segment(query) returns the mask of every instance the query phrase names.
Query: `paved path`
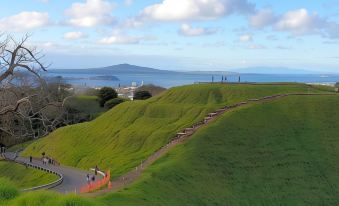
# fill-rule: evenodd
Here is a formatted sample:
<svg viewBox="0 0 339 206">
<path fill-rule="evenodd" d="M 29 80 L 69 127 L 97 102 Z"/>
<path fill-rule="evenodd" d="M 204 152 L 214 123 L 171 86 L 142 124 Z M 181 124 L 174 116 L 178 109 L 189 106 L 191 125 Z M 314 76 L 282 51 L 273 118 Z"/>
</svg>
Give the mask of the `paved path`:
<svg viewBox="0 0 339 206">
<path fill-rule="evenodd" d="M 31 164 L 34 165 L 51 170 L 63 175 L 63 182 L 59 185 L 55 187 L 54 187 L 50 189 L 61 193 L 77 192 L 77 194 L 81 186 L 85 185 L 87 184 L 86 179 L 86 175 L 88 174 L 92 174 L 88 171 L 85 171 L 75 168 L 64 166 L 56 166 L 48 164 L 47 165 L 43 165 L 41 160 L 35 159 L 34 158 Z M 29 158 L 21 157 L 15 158 L 15 162 L 20 163 L 27 163 L 29 162 Z M 15 153 L 8 152 L 4 155 L 9 159 L 14 160 L 15 156 Z M 98 178 L 102 178 L 99 176 L 95 177 Z"/>
</svg>

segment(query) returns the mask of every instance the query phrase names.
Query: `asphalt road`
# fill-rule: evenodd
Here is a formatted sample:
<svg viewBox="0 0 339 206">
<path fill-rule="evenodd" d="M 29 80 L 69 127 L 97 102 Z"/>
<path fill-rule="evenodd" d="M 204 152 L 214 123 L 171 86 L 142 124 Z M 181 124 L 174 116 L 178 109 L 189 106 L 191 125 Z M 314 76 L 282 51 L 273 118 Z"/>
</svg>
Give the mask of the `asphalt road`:
<svg viewBox="0 0 339 206">
<path fill-rule="evenodd" d="M 74 192 L 78 193 L 81 187 L 87 184 L 87 182 L 86 178 L 87 174 L 93 175 L 93 172 L 89 171 L 86 171 L 75 168 L 64 166 L 57 166 L 49 164 L 45 165 L 43 164 L 41 160 L 35 159 L 34 158 L 31 164 L 54 171 L 58 173 L 63 175 L 63 182 L 59 185 L 55 187 L 50 189 L 61 193 L 65 193 Z M 21 163 L 27 163 L 29 162 L 29 158 L 23 157 L 17 157 L 14 162 Z M 15 153 L 10 152 L 6 152 L 8 153 L 5 153 L 6 158 L 13 160 L 14 160 L 15 156 Z M 102 177 L 97 175 L 95 179 Z"/>
</svg>

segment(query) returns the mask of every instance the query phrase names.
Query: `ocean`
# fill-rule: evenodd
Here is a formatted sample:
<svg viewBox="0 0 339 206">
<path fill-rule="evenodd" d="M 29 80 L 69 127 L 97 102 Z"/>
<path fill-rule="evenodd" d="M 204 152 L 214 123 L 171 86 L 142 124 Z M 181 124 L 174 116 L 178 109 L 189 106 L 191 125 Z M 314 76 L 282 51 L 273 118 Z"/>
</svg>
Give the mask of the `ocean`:
<svg viewBox="0 0 339 206">
<path fill-rule="evenodd" d="M 78 86 L 99 87 L 108 86 L 114 87 L 123 86 L 130 86 L 134 82 L 138 85 L 143 84 L 153 84 L 167 88 L 184 85 L 193 84 L 199 82 L 211 82 L 213 77 L 214 82 L 221 82 L 223 75 L 221 74 L 195 73 L 184 72 L 144 73 L 116 73 L 104 74 L 107 75 L 113 75 L 119 79 L 117 82 L 110 79 L 98 79 L 92 77 L 102 76 L 102 73 L 98 74 L 92 72 L 88 73 L 67 72 L 55 70 L 47 74 L 48 77 L 62 76 L 66 82 Z M 330 74 L 326 75 L 314 74 L 233 74 L 231 75 L 226 75 L 228 82 L 237 82 L 240 76 L 241 82 L 289 82 L 310 83 L 333 84 L 339 81 L 339 74 Z"/>
</svg>

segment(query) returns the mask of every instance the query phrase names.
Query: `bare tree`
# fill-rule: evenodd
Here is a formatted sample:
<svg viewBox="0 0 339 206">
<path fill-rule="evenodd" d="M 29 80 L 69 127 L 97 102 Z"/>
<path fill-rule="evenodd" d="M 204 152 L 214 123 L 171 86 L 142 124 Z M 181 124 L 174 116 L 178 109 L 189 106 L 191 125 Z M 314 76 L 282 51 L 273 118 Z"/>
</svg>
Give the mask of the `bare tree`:
<svg viewBox="0 0 339 206">
<path fill-rule="evenodd" d="M 53 95 L 49 92 L 47 84 L 40 74 L 46 71 L 46 67 L 42 62 L 43 55 L 35 48 L 27 47 L 28 34 L 18 42 L 11 36 L 0 35 L 0 141 L 4 141 L 4 138 L 11 138 L 12 142 L 18 140 L 37 138 L 45 135 L 54 130 L 63 123 L 63 100 Z"/>
</svg>

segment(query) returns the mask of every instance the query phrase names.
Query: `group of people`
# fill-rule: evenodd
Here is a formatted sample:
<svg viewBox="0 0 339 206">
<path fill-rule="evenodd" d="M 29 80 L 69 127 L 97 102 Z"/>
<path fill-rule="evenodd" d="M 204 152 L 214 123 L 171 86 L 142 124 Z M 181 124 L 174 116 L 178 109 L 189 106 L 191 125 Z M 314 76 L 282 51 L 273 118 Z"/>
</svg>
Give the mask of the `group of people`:
<svg viewBox="0 0 339 206">
<path fill-rule="evenodd" d="M 49 164 L 54 165 L 56 164 L 55 160 L 51 158 L 47 157 L 43 157 L 42 159 L 42 163 L 45 165 Z"/>
<path fill-rule="evenodd" d="M 92 175 L 92 176 L 89 174 L 87 174 L 86 178 L 87 184 L 91 184 L 91 182 L 95 182 L 96 177 L 94 176 L 96 175 Z"/>
<path fill-rule="evenodd" d="M 94 175 L 90 176 L 92 175 L 88 174 L 87 173 L 86 178 L 87 184 L 91 184 L 91 182 L 95 182 L 96 178 L 97 173 L 98 175 L 99 169 L 97 165 L 96 165 L 94 169 Z"/>
</svg>

